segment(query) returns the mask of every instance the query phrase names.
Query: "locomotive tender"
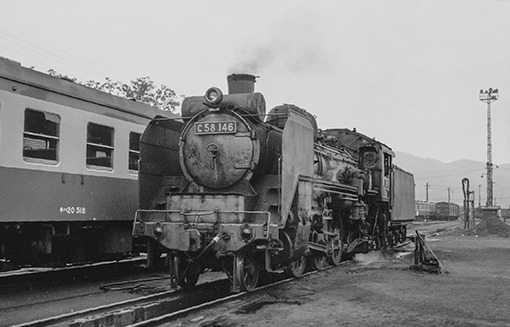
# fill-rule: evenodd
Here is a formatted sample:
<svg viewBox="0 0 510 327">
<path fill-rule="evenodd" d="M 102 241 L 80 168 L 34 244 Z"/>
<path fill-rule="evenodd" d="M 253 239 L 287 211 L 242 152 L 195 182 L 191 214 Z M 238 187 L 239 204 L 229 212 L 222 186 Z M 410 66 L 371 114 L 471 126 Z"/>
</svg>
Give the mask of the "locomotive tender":
<svg viewBox="0 0 510 327">
<path fill-rule="evenodd" d="M 329 262 L 337 266 L 344 256 L 380 248 L 403 241 L 406 237 L 406 226 L 414 217 L 414 177 L 392 164 L 393 152 L 388 146 L 355 131 L 345 129 L 319 130 L 313 116 L 297 106 L 286 104 L 274 108 L 266 115 L 264 96 L 254 92 L 255 77 L 247 74 L 233 74 L 228 76 L 229 94 L 223 94 L 217 87 L 210 88 L 204 95 L 185 98 L 182 107 L 182 122 L 171 119 L 155 118 L 148 126 L 142 136 L 140 146 L 140 208 L 135 217 L 133 231 L 134 237 L 147 237 L 158 242 L 168 253 L 173 286 L 193 287 L 204 269 L 224 270 L 232 283 L 232 291 L 251 290 L 256 287 L 261 271 L 279 271 L 284 269 L 293 276 L 301 276 L 308 260 L 315 269 L 321 269 Z"/>
<path fill-rule="evenodd" d="M 138 172 L 139 140 L 145 127 L 154 116 L 164 114 L 151 106 L 115 96 L 23 67 L 17 62 L 0 57 L 0 181 L 0 269 L 12 269 L 22 265 L 49 266 L 116 259 L 132 252 L 132 215 L 138 208 L 137 176 Z"/>
</svg>

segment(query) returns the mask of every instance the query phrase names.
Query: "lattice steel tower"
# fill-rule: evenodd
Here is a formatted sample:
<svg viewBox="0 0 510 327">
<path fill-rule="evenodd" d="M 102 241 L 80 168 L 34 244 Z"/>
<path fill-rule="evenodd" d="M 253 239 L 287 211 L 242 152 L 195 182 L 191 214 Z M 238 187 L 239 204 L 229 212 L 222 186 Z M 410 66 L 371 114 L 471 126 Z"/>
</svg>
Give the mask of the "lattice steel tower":
<svg viewBox="0 0 510 327">
<path fill-rule="evenodd" d="M 487 164 L 486 162 L 487 170 L 487 196 L 486 207 L 493 207 L 493 178 L 492 171 L 493 173 L 492 154 L 492 150 L 491 127 L 491 103 L 497 100 L 499 97 L 498 89 L 489 88 L 488 90 L 480 90 L 479 99 L 483 102 L 487 103 Z"/>
</svg>

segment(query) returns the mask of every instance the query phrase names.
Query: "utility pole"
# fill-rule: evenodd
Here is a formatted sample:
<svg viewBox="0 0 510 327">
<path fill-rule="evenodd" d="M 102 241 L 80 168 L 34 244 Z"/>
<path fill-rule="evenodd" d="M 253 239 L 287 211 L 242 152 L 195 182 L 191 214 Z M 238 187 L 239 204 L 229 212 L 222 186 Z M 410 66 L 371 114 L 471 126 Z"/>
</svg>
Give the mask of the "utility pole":
<svg viewBox="0 0 510 327">
<path fill-rule="evenodd" d="M 495 206 L 497 206 L 497 199 L 494 193 L 495 193 L 494 190 L 494 184 L 496 184 L 496 182 L 494 181 L 492 182 L 493 192 L 493 199 L 494 197 L 493 204 Z M 497 164 L 496 167 L 498 168 Z"/>
<path fill-rule="evenodd" d="M 449 187 L 447 188 L 448 192 L 448 203 L 450 203 L 450 192 L 451 188 Z"/>
<path fill-rule="evenodd" d="M 428 202 L 429 198 L 429 191 L 428 193 L 429 187 L 429 183 L 427 182 L 425 187 L 426 189 L 426 202 Z"/>
<path fill-rule="evenodd" d="M 479 201 L 478 205 L 479 203 L 479 209 L 481 206 L 481 184 L 478 185 L 479 189 L 479 194 L 478 192 L 479 197 Z"/>
<path fill-rule="evenodd" d="M 472 196 L 472 198 L 470 198 L 470 201 L 472 209 L 472 226 L 475 226 L 475 197 L 475 193 L 476 192 L 472 191 L 470 193 Z"/>
<path fill-rule="evenodd" d="M 489 90 L 480 90 L 479 99 L 481 101 L 487 103 L 487 161 L 486 165 L 487 171 L 487 198 L 486 207 L 493 207 L 493 194 L 492 171 L 493 167 L 492 160 L 492 151 L 491 128 L 491 103 L 498 100 L 499 96 L 498 89 L 489 88 Z"/>
<path fill-rule="evenodd" d="M 463 178 L 461 182 L 464 196 L 464 202 L 463 200 L 464 208 L 464 229 L 468 229 L 470 227 L 470 223 L 469 219 L 470 215 L 470 196 L 471 192 L 469 190 L 469 179 L 467 178 Z"/>
</svg>

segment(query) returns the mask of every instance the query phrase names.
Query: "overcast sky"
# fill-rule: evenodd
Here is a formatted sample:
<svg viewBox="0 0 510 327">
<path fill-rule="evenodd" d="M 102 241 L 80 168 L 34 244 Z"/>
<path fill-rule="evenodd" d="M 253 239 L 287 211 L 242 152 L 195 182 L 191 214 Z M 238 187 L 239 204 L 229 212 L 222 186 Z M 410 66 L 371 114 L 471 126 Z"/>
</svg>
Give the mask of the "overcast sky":
<svg viewBox="0 0 510 327">
<path fill-rule="evenodd" d="M 0 0 L 0 55 L 45 72 L 51 68 L 82 80 L 103 80 L 106 76 L 124 82 L 147 75 L 158 84 L 164 84 L 183 95 L 202 95 L 211 85 L 226 90 L 226 75 L 233 72 L 257 74 L 256 90 L 264 94 L 268 108 L 284 103 L 295 104 L 316 115 L 320 128 L 352 127 L 385 143 L 395 150 L 448 162 L 463 159 L 486 162 L 486 105 L 479 100 L 479 89 L 498 88 L 501 96 L 492 106 L 493 163 L 510 163 L 510 1 L 299 1 L 295 0 L 281 1 L 125 1 L 46 1 Z"/>
</svg>

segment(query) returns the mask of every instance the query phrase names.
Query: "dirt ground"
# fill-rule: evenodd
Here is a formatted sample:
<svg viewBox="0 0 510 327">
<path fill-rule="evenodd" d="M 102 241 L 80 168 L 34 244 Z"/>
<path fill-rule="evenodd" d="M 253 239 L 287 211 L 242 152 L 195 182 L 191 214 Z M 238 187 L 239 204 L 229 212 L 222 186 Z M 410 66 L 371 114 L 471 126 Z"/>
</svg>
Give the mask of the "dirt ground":
<svg viewBox="0 0 510 327">
<path fill-rule="evenodd" d="M 336 268 L 322 271 L 260 293 L 252 294 L 246 299 L 225 303 L 174 321 L 167 326 L 345 326 L 510 326 L 510 238 L 491 234 L 484 236 L 470 235 L 460 228 L 461 222 L 438 223 L 422 223 L 413 227 L 427 234 L 427 243 L 447 270 L 449 274 L 436 274 L 408 269 L 414 262 L 412 243 L 395 251 L 375 252 L 365 255 L 357 255 L 354 261 L 349 261 Z"/>
</svg>

